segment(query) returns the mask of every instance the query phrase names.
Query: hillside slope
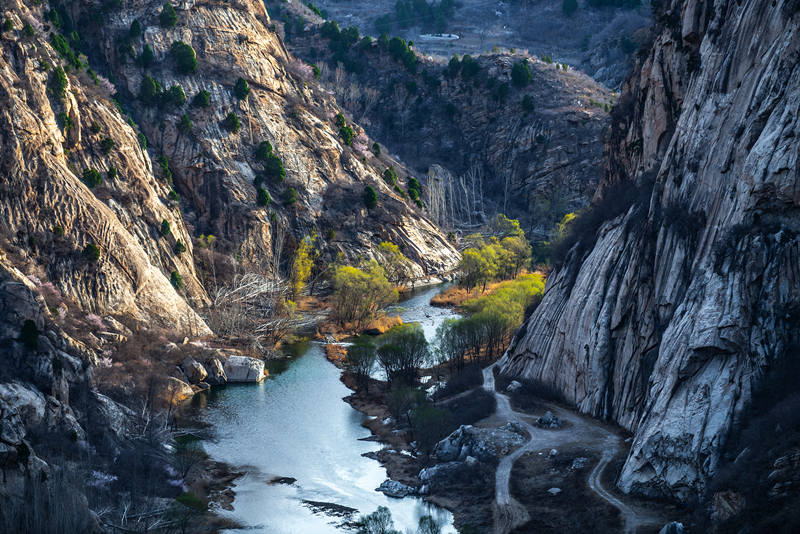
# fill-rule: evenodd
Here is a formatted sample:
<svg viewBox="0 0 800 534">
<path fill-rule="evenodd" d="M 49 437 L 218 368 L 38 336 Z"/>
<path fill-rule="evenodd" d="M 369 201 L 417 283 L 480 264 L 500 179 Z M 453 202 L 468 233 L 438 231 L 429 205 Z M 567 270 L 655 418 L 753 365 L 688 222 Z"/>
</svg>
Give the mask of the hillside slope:
<svg viewBox="0 0 800 534">
<path fill-rule="evenodd" d="M 791 356 L 790 347 L 797 342 L 800 295 L 800 121 L 797 112 L 800 101 L 800 16 L 797 1 L 665 1 L 656 14 L 662 29 L 645 61 L 630 81 L 614 115 L 613 130 L 606 151 L 606 174 L 594 215 L 602 220 L 601 206 L 614 218 L 573 237 L 573 246 L 563 265 L 550 277 L 544 299 L 516 337 L 503 362 L 503 372 L 550 384 L 583 412 L 613 421 L 634 432 L 633 444 L 618 483 L 623 490 L 687 501 L 697 497 L 717 470 L 729 433 L 736 428 L 769 367 Z M 622 196 L 621 191 L 636 189 L 642 194 Z"/>
<path fill-rule="evenodd" d="M 113 71 L 123 105 L 131 109 L 154 151 L 165 156 L 195 234 L 213 234 L 222 239 L 219 246 L 237 254 L 248 264 L 260 266 L 303 237 L 316 231 L 323 251 L 331 261 L 339 251 L 352 260 L 369 254 L 381 240 L 394 241 L 415 264 L 417 276 L 447 272 L 458 259 L 451 245 L 417 208 L 405 200 L 379 177 L 388 166 L 403 167 L 391 158 L 375 158 L 357 143 L 347 146 L 333 121 L 338 110 L 332 98 L 318 89 L 299 63 L 290 56 L 273 30 L 262 2 L 241 0 L 228 3 L 206 1 L 177 6 L 178 18 L 175 27 L 162 27 L 157 21 L 163 2 L 141 1 L 127 5 L 123 11 L 111 13 L 105 24 L 87 33 L 87 39 L 96 44 L 89 56 Z M 256 205 L 255 177 L 264 173 L 263 162 L 256 159 L 256 147 L 267 140 L 285 167 L 285 180 L 264 179 L 262 185 L 272 199 L 267 208 Z M 146 75 L 156 80 L 164 90 L 180 85 L 188 100 L 178 105 L 153 104 L 142 97 L 142 81 Z M 190 44 L 197 56 L 197 72 L 182 72 L 170 50 L 178 40 Z M 379 193 L 378 207 L 368 212 L 361 197 L 367 184 Z M 245 98 L 236 97 L 233 87 L 241 77 L 251 89 Z M 209 92 L 208 108 L 191 104 L 200 90 Z M 151 64 L 145 68 L 138 59 L 147 45 L 154 52 Z M 225 126 L 229 112 L 239 117 L 240 129 L 235 132 Z M 128 28 L 138 19 L 144 32 L 133 38 Z M 184 113 L 193 124 L 189 132 L 179 128 Z M 282 233 L 287 235 L 285 243 L 278 242 Z M 76 21 L 81 17 L 74 2 Z"/>
<path fill-rule="evenodd" d="M 473 58 L 466 56 L 451 62 L 421 54 L 413 64 L 407 61 L 406 43 L 397 38 L 386 41 L 358 36 L 353 27 L 331 37 L 330 24 L 309 26 L 301 34 L 296 27 L 287 46 L 300 57 L 319 66 L 321 81 L 370 135 L 397 154 L 426 181 L 430 194 L 424 198 L 431 217 L 446 228 L 472 228 L 499 212 L 520 220 L 524 228 L 537 239 L 546 239 L 563 214 L 585 207 L 594 193 L 601 176 L 603 135 L 609 122 L 609 109 L 615 99 L 614 94 L 582 73 L 523 52 L 486 54 Z M 525 63 L 528 74 L 515 81 L 511 72 Z M 283 15 L 298 5 L 288 3 Z"/>
</svg>

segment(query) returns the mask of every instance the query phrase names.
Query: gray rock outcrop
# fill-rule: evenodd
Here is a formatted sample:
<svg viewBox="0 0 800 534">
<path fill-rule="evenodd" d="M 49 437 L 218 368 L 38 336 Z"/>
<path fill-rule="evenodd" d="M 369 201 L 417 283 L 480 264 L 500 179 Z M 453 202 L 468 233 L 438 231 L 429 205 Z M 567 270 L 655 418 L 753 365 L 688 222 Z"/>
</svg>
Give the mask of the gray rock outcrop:
<svg viewBox="0 0 800 534">
<path fill-rule="evenodd" d="M 265 368 L 263 360 L 258 359 L 245 356 L 234 356 L 227 357 L 223 365 L 224 370 L 228 383 L 247 382 L 261 382 L 265 377 Z"/>
<path fill-rule="evenodd" d="M 766 369 L 783 357 L 797 336 L 797 311 L 800 307 L 800 161 L 800 19 L 795 2 L 671 0 L 661 5 L 662 30 L 620 99 L 607 145 L 606 174 L 597 202 L 617 184 L 638 189 L 642 194 L 596 231 L 578 240 L 563 264 L 550 276 L 542 303 L 521 329 L 501 365 L 504 373 L 550 384 L 582 412 L 614 421 L 634 433 L 633 443 L 618 482 L 623 491 L 686 500 L 703 492 L 707 480 L 714 475 L 728 435 L 760 386 Z"/>
<path fill-rule="evenodd" d="M 494 462 L 500 457 L 505 455 L 515 448 L 523 444 L 525 440 L 523 433 L 519 426 L 513 423 L 509 423 L 499 428 L 477 428 L 470 425 L 463 425 L 438 443 L 434 449 L 433 456 L 440 462 L 466 461 L 469 457 L 485 462 Z"/>
</svg>

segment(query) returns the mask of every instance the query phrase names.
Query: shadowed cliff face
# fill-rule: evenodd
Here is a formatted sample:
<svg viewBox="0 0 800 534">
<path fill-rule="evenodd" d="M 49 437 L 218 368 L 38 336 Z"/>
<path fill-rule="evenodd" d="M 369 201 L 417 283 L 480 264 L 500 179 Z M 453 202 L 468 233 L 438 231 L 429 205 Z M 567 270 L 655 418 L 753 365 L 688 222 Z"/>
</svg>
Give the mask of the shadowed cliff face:
<svg viewBox="0 0 800 534">
<path fill-rule="evenodd" d="M 800 303 L 800 120 L 800 17 L 796 2 L 674 0 L 659 8 L 658 19 L 663 29 L 620 100 L 607 145 L 606 174 L 599 196 L 612 191 L 611 184 L 633 181 L 644 188 L 655 175 L 651 194 L 583 240 L 549 280 L 545 298 L 517 336 L 503 363 L 503 372 L 553 384 L 582 411 L 611 420 L 634 432 L 634 441 L 619 481 L 622 490 L 688 500 L 700 493 L 709 477 L 714 475 L 727 438 L 762 382 L 765 371 L 785 354 L 797 333 L 791 322 Z"/>
<path fill-rule="evenodd" d="M 323 250 L 332 260 L 339 251 L 352 260 L 372 254 L 373 247 L 384 240 L 395 242 L 416 265 L 417 276 L 450 270 L 457 260 L 457 253 L 417 207 L 406 201 L 381 179 L 381 173 L 391 164 L 402 170 L 402 165 L 387 158 L 377 159 L 360 142 L 346 147 L 333 118 L 338 111 L 331 96 L 317 88 L 307 66 L 291 57 L 273 30 L 262 2 L 242 0 L 228 3 L 207 1 L 178 6 L 178 25 L 168 29 L 157 24 L 162 1 L 138 1 L 111 15 L 106 24 L 90 37 L 96 42 L 98 61 L 106 61 L 114 73 L 124 106 L 131 108 L 155 152 L 163 154 L 169 162 L 187 219 L 198 233 L 213 234 L 224 239 L 245 261 L 258 266 L 269 261 L 284 244 L 280 234 L 288 233 L 287 245 L 315 231 L 323 242 Z M 255 157 L 255 148 L 263 141 L 269 141 L 287 169 L 284 182 L 264 180 L 272 201 L 268 207 L 258 207 L 253 179 L 264 170 Z M 180 84 L 189 100 L 180 107 L 149 106 L 138 97 L 143 76 L 150 75 L 166 89 Z M 195 49 L 199 66 L 195 74 L 180 74 L 169 51 L 173 43 L 181 39 Z M 141 37 L 130 40 L 130 47 L 120 47 L 134 18 L 145 28 Z M 140 54 L 145 44 L 153 48 L 153 65 L 143 69 L 130 53 Z M 378 207 L 369 211 L 364 207 L 363 192 L 368 184 L 378 192 Z M 251 92 L 244 100 L 236 97 L 233 88 L 239 77 L 247 81 Z M 190 102 L 201 89 L 210 92 L 210 106 L 201 109 Z M 227 115 L 233 111 L 242 123 L 236 134 L 223 126 Z M 178 130 L 183 113 L 187 113 L 194 125 L 189 133 Z M 295 204 L 285 200 L 290 187 L 297 191 Z M 327 237 L 332 229 L 336 234 L 335 241 Z"/>
</svg>

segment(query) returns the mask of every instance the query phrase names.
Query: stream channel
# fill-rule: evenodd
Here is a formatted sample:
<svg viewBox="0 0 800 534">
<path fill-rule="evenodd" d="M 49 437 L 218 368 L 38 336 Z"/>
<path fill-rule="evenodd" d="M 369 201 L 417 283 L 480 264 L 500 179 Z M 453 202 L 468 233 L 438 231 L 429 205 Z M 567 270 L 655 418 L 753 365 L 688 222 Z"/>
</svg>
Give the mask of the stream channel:
<svg viewBox="0 0 800 534">
<path fill-rule="evenodd" d="M 385 469 L 376 461 L 362 456 L 366 452 L 381 450 L 381 443 L 363 440 L 371 435 L 361 424 L 366 417 L 341 399 L 352 392 L 340 382 L 340 370 L 325 359 L 323 343 L 305 342 L 287 348 L 291 357 L 269 362 L 270 377 L 260 384 L 231 385 L 210 391 L 206 405 L 198 416 L 213 428 L 213 438 L 203 444 L 212 459 L 226 463 L 246 474 L 235 481 L 233 511 L 218 511 L 243 525 L 244 529 L 227 532 L 254 532 L 276 534 L 319 534 L 348 532 L 347 523 L 382 506 L 390 509 L 396 528 L 401 532 L 415 532 L 420 517 L 431 514 L 442 527 L 442 532 L 454 533 L 452 513 L 415 497 L 390 498 L 374 490 L 387 478 Z M 457 316 L 451 309 L 431 307 L 429 301 L 443 286 L 419 289 L 387 313 L 400 315 L 405 322 L 420 322 L 427 339 L 432 342 L 436 329 L 445 319 Z M 295 483 L 269 483 L 277 477 L 291 477 Z M 319 508 L 308 501 L 336 505 Z M 341 507 L 358 510 L 348 516 Z"/>
</svg>

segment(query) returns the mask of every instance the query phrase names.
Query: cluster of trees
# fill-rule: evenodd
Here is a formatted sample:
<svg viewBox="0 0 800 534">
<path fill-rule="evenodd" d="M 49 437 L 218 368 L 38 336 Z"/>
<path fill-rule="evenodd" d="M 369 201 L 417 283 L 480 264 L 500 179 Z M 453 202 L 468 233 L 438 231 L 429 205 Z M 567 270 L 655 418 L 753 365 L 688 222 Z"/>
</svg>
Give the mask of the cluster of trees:
<svg viewBox="0 0 800 534">
<path fill-rule="evenodd" d="M 341 112 L 336 115 L 335 119 L 335 123 L 339 130 L 339 135 L 343 141 L 346 146 L 352 146 L 353 141 L 355 138 L 355 132 L 353 128 L 348 124 L 344 116 Z"/>
<path fill-rule="evenodd" d="M 449 22 L 455 11 L 456 5 L 454 0 L 442 0 L 437 3 L 420 0 L 397 0 L 394 15 L 388 14 L 378 17 L 375 21 L 375 28 L 379 34 L 390 34 L 393 28 L 408 28 L 414 26 L 420 26 L 424 28 L 441 32 L 446 31 Z"/>
<path fill-rule="evenodd" d="M 513 280 L 503 282 L 493 293 L 466 302 L 463 307 L 472 315 L 462 318 L 445 321 L 437 330 L 436 339 L 437 355 L 440 362 L 449 364 L 455 372 L 461 372 L 467 362 L 476 362 L 484 359 L 491 360 L 501 355 L 509 339 L 522 323 L 529 308 L 540 300 L 544 290 L 545 280 L 541 274 L 525 274 Z"/>
<path fill-rule="evenodd" d="M 404 385 L 413 384 L 417 377 L 419 369 L 430 361 L 430 351 L 421 326 L 417 323 L 399 324 L 380 337 L 378 345 L 369 341 L 359 340 L 348 348 L 346 363 L 347 368 L 355 377 L 359 388 L 367 388 L 369 377 L 377 364 L 382 370 L 390 383 Z"/>
<path fill-rule="evenodd" d="M 359 330 L 373 319 L 382 308 L 397 301 L 398 297 L 398 292 L 387 278 L 384 269 L 374 260 L 361 263 L 360 267 L 346 266 L 338 266 L 333 270 L 332 281 L 333 291 L 331 297 L 333 317 L 339 325 L 353 324 Z"/>
<path fill-rule="evenodd" d="M 407 283 L 413 276 L 412 263 L 403 255 L 398 246 L 386 241 L 378 245 L 377 252 L 380 262 L 373 260 L 363 262 L 357 267 L 343 265 L 334 267 L 331 279 L 333 287 L 332 299 L 334 319 L 341 325 L 352 324 L 360 328 L 373 319 L 382 308 L 396 301 L 399 295 L 395 287 Z"/>
<path fill-rule="evenodd" d="M 357 534 L 402 534 L 395 528 L 391 513 L 388 508 L 381 506 L 374 512 L 365 516 L 361 516 L 357 523 Z M 422 516 L 419 521 L 416 534 L 440 534 L 441 528 L 431 516 Z"/>
<path fill-rule="evenodd" d="M 472 234 L 465 239 L 471 245 L 463 251 L 458 267 L 461 276 L 460 281 L 461 285 L 471 288 L 482 285 L 484 291 L 486 284 L 493 280 L 502 280 L 514 278 L 525 268 L 529 265 L 531 257 L 531 247 L 517 221 L 510 219 L 499 213 L 487 230 L 489 234 L 488 238 L 481 234 Z"/>
<path fill-rule="evenodd" d="M 276 155 L 270 141 L 262 141 L 255 150 L 254 156 L 256 161 L 263 164 L 264 168 L 264 177 L 258 176 L 254 179 L 258 182 L 258 185 L 263 182 L 265 178 L 274 182 L 279 183 L 283 182 L 285 178 L 286 172 L 281 158 Z"/>
</svg>

